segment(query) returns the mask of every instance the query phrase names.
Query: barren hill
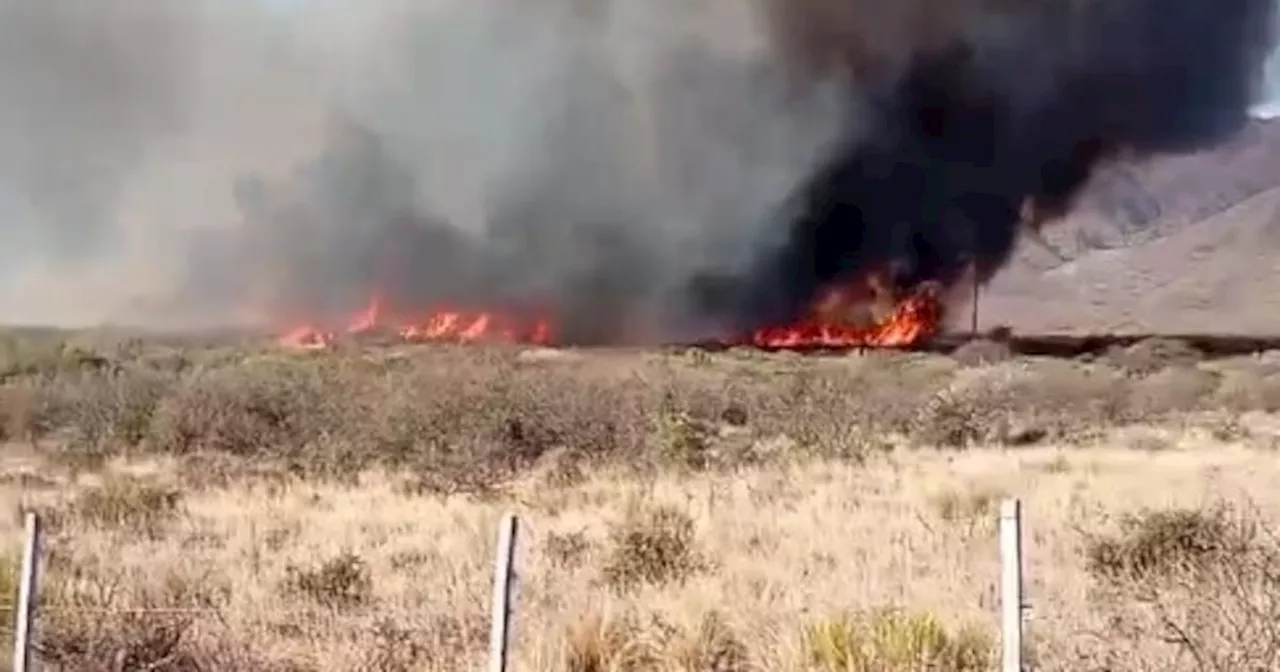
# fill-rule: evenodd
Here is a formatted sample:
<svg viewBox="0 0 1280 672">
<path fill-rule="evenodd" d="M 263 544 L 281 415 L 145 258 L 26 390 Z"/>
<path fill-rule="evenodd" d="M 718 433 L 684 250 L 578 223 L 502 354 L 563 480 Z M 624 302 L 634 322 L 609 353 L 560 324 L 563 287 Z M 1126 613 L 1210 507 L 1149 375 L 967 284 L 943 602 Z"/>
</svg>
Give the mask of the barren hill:
<svg viewBox="0 0 1280 672">
<path fill-rule="evenodd" d="M 1280 333 L 1280 122 L 1257 122 L 1238 139 L 1214 151 L 1163 159 L 1148 166 L 1110 170 L 1085 197 L 1077 214 L 1049 231 L 1048 239 L 1068 261 L 1064 262 L 1033 244 L 1024 244 L 1015 262 L 994 281 L 981 300 L 982 325 L 1008 324 L 1021 331 L 1086 332 L 1195 332 Z"/>
</svg>

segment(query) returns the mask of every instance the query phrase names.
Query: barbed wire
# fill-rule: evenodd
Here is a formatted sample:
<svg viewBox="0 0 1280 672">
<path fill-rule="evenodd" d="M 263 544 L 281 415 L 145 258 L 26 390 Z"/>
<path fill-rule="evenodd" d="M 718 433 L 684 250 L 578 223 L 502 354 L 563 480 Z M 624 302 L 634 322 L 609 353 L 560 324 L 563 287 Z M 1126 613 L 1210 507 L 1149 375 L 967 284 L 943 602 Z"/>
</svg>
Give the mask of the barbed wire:
<svg viewBox="0 0 1280 672">
<path fill-rule="evenodd" d="M 124 615 L 153 613 L 158 614 L 204 614 L 215 615 L 223 613 L 223 610 L 208 608 L 162 608 L 129 607 L 123 608 L 95 607 L 78 607 L 70 605 L 42 605 L 35 607 L 38 613 L 58 612 L 69 613 L 104 614 Z M 0 611 L 12 611 L 16 609 L 16 605 L 0 603 Z"/>
<path fill-rule="evenodd" d="M 51 614 L 77 614 L 103 616 L 144 616 L 148 615 L 195 616 L 206 616 L 228 628 L 232 627 L 226 618 L 227 610 L 208 608 L 157 607 L 153 608 L 137 607 L 112 608 L 106 607 L 81 607 L 54 604 L 36 607 L 34 614 L 38 617 Z M 395 624 L 391 627 L 394 632 L 420 634 L 439 634 L 439 626 L 426 626 Z M 343 626 L 348 629 L 352 628 L 364 631 L 378 632 L 383 626 L 378 623 L 357 623 Z M 259 616 L 296 616 L 298 612 L 260 610 L 254 610 Z M 14 604 L 0 603 L 0 612 L 12 612 L 17 608 Z M 15 634 L 14 630 L 6 626 L 0 626 L 0 636 L 11 636 Z"/>
</svg>

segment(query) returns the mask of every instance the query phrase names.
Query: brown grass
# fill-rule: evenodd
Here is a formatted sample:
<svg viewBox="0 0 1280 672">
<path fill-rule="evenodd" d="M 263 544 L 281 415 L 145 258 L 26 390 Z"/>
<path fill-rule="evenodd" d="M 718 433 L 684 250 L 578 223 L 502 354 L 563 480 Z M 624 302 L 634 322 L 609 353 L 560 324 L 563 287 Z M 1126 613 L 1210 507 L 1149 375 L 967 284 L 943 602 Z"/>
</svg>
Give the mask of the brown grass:
<svg viewBox="0 0 1280 672">
<path fill-rule="evenodd" d="M 1271 669 L 1280 662 L 1280 544 L 1264 532 L 1280 519 L 1275 448 L 1280 432 L 1280 363 L 1268 357 L 1199 363 L 1172 343 L 1147 344 L 1091 362 L 1052 361 L 973 352 L 961 358 L 883 353 L 834 358 L 735 352 L 539 351 L 431 346 L 289 354 L 262 347 L 94 340 L 82 335 L 19 335 L 0 343 L 0 497 L 10 511 L 36 506 L 50 523 L 42 655 L 54 670 L 474 670 L 483 658 L 491 554 L 497 517 L 512 508 L 523 515 L 516 670 L 826 671 L 991 670 L 996 634 L 994 512 L 1005 495 L 1026 500 L 1033 649 L 1039 669 Z M 0 550 L 0 589 L 11 590 L 14 550 Z M 15 549 L 20 520 L 0 518 L 6 549 Z"/>
</svg>

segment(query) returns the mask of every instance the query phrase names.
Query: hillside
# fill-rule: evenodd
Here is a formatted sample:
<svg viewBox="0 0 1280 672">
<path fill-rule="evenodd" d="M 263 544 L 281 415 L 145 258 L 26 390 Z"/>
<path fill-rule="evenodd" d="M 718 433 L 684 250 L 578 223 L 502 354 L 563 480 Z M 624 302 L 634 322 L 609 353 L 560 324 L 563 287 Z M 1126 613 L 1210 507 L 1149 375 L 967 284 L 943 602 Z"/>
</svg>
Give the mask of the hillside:
<svg viewBox="0 0 1280 672">
<path fill-rule="evenodd" d="M 1193 331 L 1280 333 L 1280 227 L 1280 122 L 1257 122 L 1233 142 L 1210 152 L 1159 160 L 1147 166 L 1108 170 L 1089 191 L 1076 214 L 1047 232 L 1049 240 L 1068 261 L 1064 262 L 1035 245 L 1024 243 L 1013 264 L 994 281 L 981 302 L 981 322 L 988 326 L 1003 323 L 1022 331 L 1087 332 Z"/>
</svg>

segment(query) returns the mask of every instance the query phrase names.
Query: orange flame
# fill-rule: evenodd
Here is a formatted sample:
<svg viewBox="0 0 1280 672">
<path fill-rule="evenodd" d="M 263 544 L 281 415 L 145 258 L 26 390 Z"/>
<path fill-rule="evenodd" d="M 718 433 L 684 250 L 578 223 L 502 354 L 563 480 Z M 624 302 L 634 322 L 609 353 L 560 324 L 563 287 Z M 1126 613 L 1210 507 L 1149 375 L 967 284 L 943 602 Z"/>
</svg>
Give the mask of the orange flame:
<svg viewBox="0 0 1280 672">
<path fill-rule="evenodd" d="M 887 317 L 868 325 L 834 323 L 813 319 L 786 326 L 757 329 L 750 337 L 749 343 L 757 347 L 776 349 L 876 347 L 908 347 L 937 333 L 941 315 L 941 305 L 932 293 L 920 293 L 911 295 L 896 305 L 892 313 Z"/>
<path fill-rule="evenodd" d="M 552 342 L 554 331 L 550 321 L 544 318 L 524 320 L 494 311 L 466 310 L 443 308 L 420 315 L 400 316 L 386 310 L 385 303 L 380 294 L 375 294 L 368 304 L 350 318 L 344 328 L 326 330 L 313 325 L 301 325 L 288 330 L 277 339 L 282 346 L 298 349 L 324 349 L 337 343 L 339 331 L 345 331 L 349 336 L 381 332 L 394 335 L 397 339 L 406 342 L 507 342 L 545 345 Z"/>
<path fill-rule="evenodd" d="M 940 327 L 943 307 L 936 290 L 921 287 L 903 298 L 898 297 L 880 274 L 869 274 L 860 281 L 831 288 L 819 297 L 807 318 L 794 324 L 761 328 L 744 337 L 725 339 L 726 344 L 775 349 L 874 347 L 906 347 L 934 335 Z M 490 310 L 441 308 L 418 315 L 400 315 L 388 310 L 382 296 L 376 293 L 367 305 L 348 320 L 344 328 L 327 330 L 311 325 L 302 325 L 288 330 L 277 339 L 282 346 L 298 349 L 323 349 L 334 345 L 343 331 L 350 335 L 381 332 L 408 343 L 439 342 L 471 343 L 478 342 L 498 342 L 549 345 L 555 343 L 556 331 L 553 320 L 545 317 L 519 317 L 514 314 Z"/>
<path fill-rule="evenodd" d="M 795 324 L 757 329 L 744 343 L 758 347 L 774 349 L 879 347 L 906 347 L 935 335 L 941 326 L 943 305 L 935 288 L 927 286 L 918 288 L 904 297 L 899 297 L 885 277 L 877 273 L 871 273 L 856 282 L 831 288 L 820 296 L 811 309 L 809 317 Z"/>
</svg>

